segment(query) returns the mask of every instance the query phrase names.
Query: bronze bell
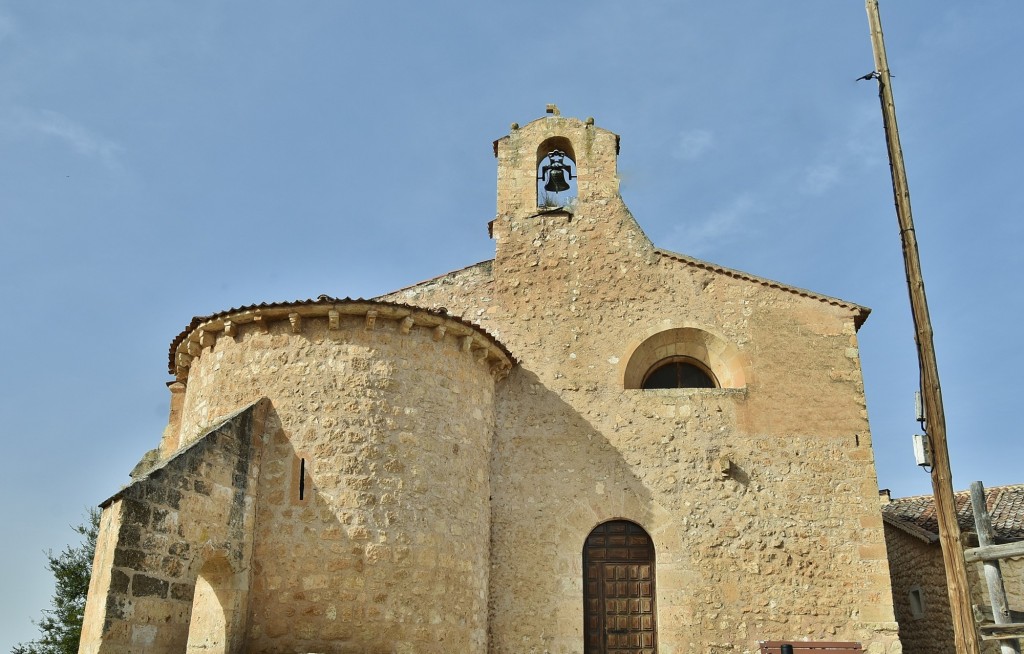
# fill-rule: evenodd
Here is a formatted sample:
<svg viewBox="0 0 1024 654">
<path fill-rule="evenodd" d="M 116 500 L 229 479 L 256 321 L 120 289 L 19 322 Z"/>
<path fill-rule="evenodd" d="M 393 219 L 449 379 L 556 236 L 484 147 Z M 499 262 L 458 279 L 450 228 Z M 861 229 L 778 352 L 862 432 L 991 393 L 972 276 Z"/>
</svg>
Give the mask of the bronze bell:
<svg viewBox="0 0 1024 654">
<path fill-rule="evenodd" d="M 549 171 L 548 180 L 544 186 L 544 190 L 550 192 L 558 193 L 569 189 L 570 187 L 565 179 L 564 170 L 560 169 L 553 169 Z"/>
<path fill-rule="evenodd" d="M 549 164 L 542 167 L 539 179 L 548 178 L 544 186 L 544 190 L 548 192 L 557 193 L 570 189 L 566 179 L 566 173 L 568 173 L 569 179 L 573 179 L 573 177 L 570 166 L 565 163 L 566 154 L 560 150 L 554 150 L 549 153 L 547 157 Z"/>
</svg>

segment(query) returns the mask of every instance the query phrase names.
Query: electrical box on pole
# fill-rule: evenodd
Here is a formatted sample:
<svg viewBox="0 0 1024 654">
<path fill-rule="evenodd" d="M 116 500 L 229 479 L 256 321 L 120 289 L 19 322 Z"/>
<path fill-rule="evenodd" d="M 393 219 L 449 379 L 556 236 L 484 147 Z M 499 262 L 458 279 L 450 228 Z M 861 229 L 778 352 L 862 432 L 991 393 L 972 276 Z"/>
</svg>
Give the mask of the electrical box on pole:
<svg viewBox="0 0 1024 654">
<path fill-rule="evenodd" d="M 913 435 L 913 446 L 916 465 L 922 467 L 932 467 L 932 459 L 930 450 L 930 446 L 927 435 L 919 434 Z"/>
</svg>

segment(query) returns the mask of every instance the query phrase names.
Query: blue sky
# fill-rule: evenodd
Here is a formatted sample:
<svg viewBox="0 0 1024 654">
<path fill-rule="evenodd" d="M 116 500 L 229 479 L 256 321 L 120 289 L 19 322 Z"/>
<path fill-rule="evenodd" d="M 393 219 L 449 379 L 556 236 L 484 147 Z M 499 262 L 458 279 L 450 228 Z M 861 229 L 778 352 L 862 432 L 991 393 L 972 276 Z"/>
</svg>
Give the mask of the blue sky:
<svg viewBox="0 0 1024 654">
<path fill-rule="evenodd" d="M 157 444 L 168 413 L 167 346 L 193 316 L 254 302 L 336 295 L 369 297 L 494 256 L 486 228 L 495 208 L 495 165 L 490 144 L 510 126 L 542 116 L 546 102 L 622 135 L 622 196 L 654 243 L 662 247 L 872 307 L 859 337 L 880 482 L 897 496 L 931 492 L 928 476 L 914 467 L 910 444 L 917 373 L 914 344 L 875 83 L 853 81 L 873 68 L 865 11 L 861 0 L 565 2 L 136 2 L 0 2 L 0 295 L 6 314 L 1 322 L 0 408 L 7 473 L 1 477 L 0 651 L 35 635 L 32 624 L 53 590 L 42 552 L 65 545 L 87 508 L 115 492 L 143 453 Z M 1016 341 L 1024 317 L 1019 286 L 1024 214 L 1024 87 L 1020 82 L 1024 4 L 1011 0 L 958 3 L 882 0 L 883 18 L 943 386 L 955 485 L 1023 483 L 1024 444 L 1015 419 L 1024 360 Z"/>
</svg>

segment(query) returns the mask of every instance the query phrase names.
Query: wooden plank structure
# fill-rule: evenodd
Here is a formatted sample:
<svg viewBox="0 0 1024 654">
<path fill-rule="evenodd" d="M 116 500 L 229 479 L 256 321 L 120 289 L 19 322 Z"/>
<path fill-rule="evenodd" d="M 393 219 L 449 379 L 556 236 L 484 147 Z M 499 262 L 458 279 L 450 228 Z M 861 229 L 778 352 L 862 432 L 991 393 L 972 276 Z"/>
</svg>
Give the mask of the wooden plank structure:
<svg viewBox="0 0 1024 654">
<path fill-rule="evenodd" d="M 981 605 L 974 605 L 973 608 L 976 622 L 980 624 L 987 623 L 992 623 L 995 621 L 992 607 Z M 1010 621 L 1014 623 L 1024 623 L 1024 612 L 1015 610 L 1009 610 Z"/>
<path fill-rule="evenodd" d="M 1005 624 L 989 624 L 979 625 L 979 631 L 983 640 L 1004 640 L 1019 641 L 1024 635 L 1024 623 L 1007 623 Z"/>
<path fill-rule="evenodd" d="M 1001 654 L 1022 654 L 1019 640 L 1024 634 L 1024 623 L 1012 621 L 1018 616 L 1009 607 L 998 559 L 1019 556 L 1022 550 L 1021 543 L 1010 543 L 1011 547 L 995 544 L 996 535 L 987 506 L 984 487 L 981 481 L 975 481 L 970 486 L 972 508 L 976 530 L 980 547 L 965 551 L 965 561 L 969 553 L 975 555 L 982 561 L 991 604 L 990 610 L 994 624 L 979 624 L 978 630 L 983 640 L 1000 640 Z"/>
<path fill-rule="evenodd" d="M 783 645 L 791 645 L 793 654 L 858 654 L 864 651 L 860 643 L 852 642 L 774 641 L 759 641 L 760 654 L 782 654 Z"/>
<path fill-rule="evenodd" d="M 996 545 L 981 546 L 969 549 L 965 551 L 965 560 L 969 563 L 981 561 L 987 561 L 1017 557 L 1024 557 L 1024 541 L 1014 542 Z"/>
</svg>

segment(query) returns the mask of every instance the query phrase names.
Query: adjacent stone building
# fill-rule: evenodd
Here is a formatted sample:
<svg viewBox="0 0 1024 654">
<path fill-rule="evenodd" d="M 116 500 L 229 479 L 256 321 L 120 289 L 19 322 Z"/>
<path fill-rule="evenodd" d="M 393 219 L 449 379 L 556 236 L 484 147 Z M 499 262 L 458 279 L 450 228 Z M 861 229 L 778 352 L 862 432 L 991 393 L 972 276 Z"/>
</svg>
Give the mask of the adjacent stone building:
<svg viewBox="0 0 1024 654">
<path fill-rule="evenodd" d="M 883 493 L 883 508 L 884 531 L 891 568 L 894 606 L 905 654 L 956 654 L 948 594 L 933 495 L 890 499 Z M 986 501 L 998 543 L 1024 541 L 1024 484 L 986 488 Z M 1024 612 L 1024 558 L 1003 559 L 1000 563 L 1009 605 L 1012 611 Z M 969 491 L 955 493 L 957 517 L 966 548 L 978 545 Z M 976 563 L 967 567 L 973 605 L 991 606 L 982 564 Z M 1000 654 L 998 641 L 984 641 L 981 650 L 987 654 Z"/>
<path fill-rule="evenodd" d="M 132 483 L 105 502 L 81 652 L 582 653 L 754 653 L 762 640 L 858 641 L 875 654 L 900 652 L 856 336 L 869 311 L 861 306 L 657 248 L 647 238 L 617 193 L 618 135 L 554 111 L 493 143 L 498 165 L 497 215 L 487 228 L 496 244 L 495 258 L 368 301 L 332 298 L 246 306 L 195 319 L 170 345 L 171 416 L 159 446 L 136 470 Z"/>
</svg>

